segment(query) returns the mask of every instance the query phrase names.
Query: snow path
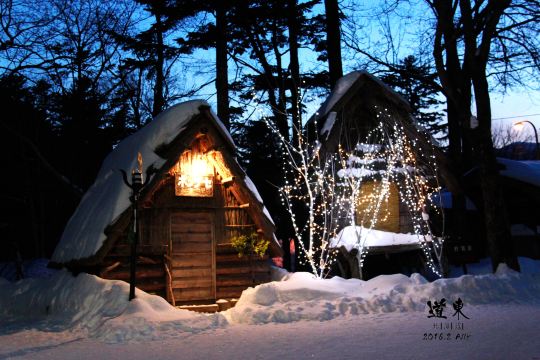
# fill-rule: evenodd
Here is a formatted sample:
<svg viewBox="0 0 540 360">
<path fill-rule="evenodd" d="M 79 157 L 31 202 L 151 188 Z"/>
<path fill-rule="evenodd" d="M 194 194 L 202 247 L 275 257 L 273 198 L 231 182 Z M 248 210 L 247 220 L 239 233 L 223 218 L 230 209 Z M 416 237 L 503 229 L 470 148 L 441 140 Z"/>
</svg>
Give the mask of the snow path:
<svg viewBox="0 0 540 360">
<path fill-rule="evenodd" d="M 435 359 L 540 359 L 540 344 L 537 340 L 537 335 L 540 331 L 540 305 L 480 305 L 464 307 L 463 311 L 469 316 L 471 320 L 464 320 L 464 332 L 472 334 L 468 340 L 423 340 L 424 333 L 433 331 L 434 319 L 427 319 L 427 312 L 388 313 L 346 317 L 324 322 L 304 321 L 287 324 L 235 325 L 193 334 L 179 332 L 177 337 L 164 340 L 142 341 L 117 344 L 107 344 L 97 340 L 81 339 L 77 332 L 41 332 L 32 322 L 18 327 L 1 327 L 0 332 L 0 359 L 127 359 L 230 359 L 371 359 Z M 452 330 L 452 335 L 461 331 Z"/>
</svg>

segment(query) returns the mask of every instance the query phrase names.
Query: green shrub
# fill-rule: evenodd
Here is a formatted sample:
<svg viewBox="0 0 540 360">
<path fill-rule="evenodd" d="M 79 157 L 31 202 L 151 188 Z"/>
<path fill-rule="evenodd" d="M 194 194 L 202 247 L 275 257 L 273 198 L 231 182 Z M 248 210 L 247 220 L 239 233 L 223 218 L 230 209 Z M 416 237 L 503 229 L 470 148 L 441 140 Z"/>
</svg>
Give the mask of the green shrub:
<svg viewBox="0 0 540 360">
<path fill-rule="evenodd" d="M 241 235 L 231 238 L 231 243 L 234 249 L 238 252 L 238 256 L 241 257 L 247 254 L 255 254 L 263 257 L 267 250 L 269 245 L 269 241 L 261 238 L 257 233 L 253 232 L 246 235 Z"/>
</svg>

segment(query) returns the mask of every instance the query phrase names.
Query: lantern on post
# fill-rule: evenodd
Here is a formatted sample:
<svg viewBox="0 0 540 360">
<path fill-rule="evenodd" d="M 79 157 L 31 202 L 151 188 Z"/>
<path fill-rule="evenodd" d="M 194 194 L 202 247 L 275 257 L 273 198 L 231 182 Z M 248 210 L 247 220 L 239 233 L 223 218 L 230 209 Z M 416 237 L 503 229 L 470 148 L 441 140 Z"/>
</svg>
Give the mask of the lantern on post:
<svg viewBox="0 0 540 360">
<path fill-rule="evenodd" d="M 144 185 L 144 181 L 142 172 L 143 162 L 141 153 L 139 152 L 137 156 L 138 167 L 132 171 L 131 185 L 128 181 L 126 171 L 120 170 L 122 173 L 124 183 L 132 190 L 132 195 L 129 197 L 132 204 L 132 226 L 129 230 L 128 235 L 128 239 L 130 246 L 130 281 L 129 302 L 135 297 L 136 273 L 137 247 L 139 234 L 138 227 L 138 204 L 140 193 Z"/>
</svg>

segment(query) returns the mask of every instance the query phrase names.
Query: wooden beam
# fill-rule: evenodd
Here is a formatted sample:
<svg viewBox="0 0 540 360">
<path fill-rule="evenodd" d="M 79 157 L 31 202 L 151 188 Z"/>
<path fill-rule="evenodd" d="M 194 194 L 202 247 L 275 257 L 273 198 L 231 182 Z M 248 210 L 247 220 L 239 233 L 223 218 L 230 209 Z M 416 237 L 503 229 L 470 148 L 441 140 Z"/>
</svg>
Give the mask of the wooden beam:
<svg viewBox="0 0 540 360">
<path fill-rule="evenodd" d="M 248 203 L 244 204 L 242 204 L 238 206 L 225 206 L 222 208 L 227 209 L 244 209 L 249 208 L 250 204 Z"/>
<path fill-rule="evenodd" d="M 103 277 L 108 273 L 112 271 L 121 265 L 121 262 L 118 261 L 114 263 L 106 268 L 100 273 L 100 277 Z"/>
<path fill-rule="evenodd" d="M 167 278 L 166 277 L 167 282 L 166 291 L 169 302 L 174 306 L 175 306 L 175 299 L 173 291 L 172 280 L 172 275 L 168 265 L 166 261 L 164 261 L 164 267 L 166 272 Z"/>
<path fill-rule="evenodd" d="M 221 181 L 221 182 L 223 185 L 227 185 L 231 183 L 235 180 L 235 177 L 233 176 L 228 176 L 230 177 L 223 178 Z"/>
</svg>

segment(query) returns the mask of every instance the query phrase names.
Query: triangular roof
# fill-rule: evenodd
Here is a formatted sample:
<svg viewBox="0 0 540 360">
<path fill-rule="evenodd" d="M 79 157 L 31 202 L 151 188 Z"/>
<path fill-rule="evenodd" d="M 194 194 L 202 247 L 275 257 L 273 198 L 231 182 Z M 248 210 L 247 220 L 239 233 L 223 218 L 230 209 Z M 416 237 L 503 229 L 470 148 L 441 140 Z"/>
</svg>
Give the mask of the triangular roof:
<svg viewBox="0 0 540 360">
<path fill-rule="evenodd" d="M 342 132 L 347 132 L 351 123 L 344 124 L 344 119 L 354 111 L 359 109 L 370 114 L 370 119 L 376 119 L 375 105 L 392 108 L 393 113 L 397 114 L 397 119 L 409 137 L 417 139 L 418 150 L 429 153 L 433 151 L 440 169 L 440 173 L 448 187 L 457 193 L 462 191 L 461 187 L 456 179 L 449 169 L 449 165 L 445 155 L 430 144 L 437 144 L 435 140 L 420 127 L 412 115 L 410 105 L 404 98 L 375 76 L 365 71 L 353 71 L 338 80 L 333 90 L 318 110 L 308 121 L 306 126 L 312 137 L 312 130 L 317 132 L 317 137 L 322 143 L 321 151 L 336 152 L 341 139 Z M 368 119 L 359 119 L 363 122 Z M 360 120 L 355 117 L 354 121 Z"/>
<path fill-rule="evenodd" d="M 131 191 L 123 182 L 120 170 L 128 172 L 137 167 L 137 153 L 140 152 L 143 158 L 145 170 L 151 166 L 158 171 L 153 177 L 145 180 L 149 187 L 156 183 L 160 175 L 168 171 L 167 167 L 176 160 L 164 155 L 163 151 L 183 136 L 188 134 L 188 130 L 203 117 L 214 127 L 221 136 L 225 153 L 232 154 L 236 148 L 229 133 L 205 101 L 194 100 L 173 106 L 159 115 L 151 122 L 119 143 L 116 147 L 105 159 L 94 183 L 85 194 L 75 212 L 68 222 L 60 241 L 55 250 L 51 260 L 54 263 L 65 263 L 91 259 L 99 252 L 108 236 L 108 229 L 128 213 L 131 206 L 130 199 Z M 226 156 L 227 165 L 232 167 L 239 181 L 247 189 L 246 193 L 256 205 L 256 209 L 263 213 L 264 228 L 271 229 L 265 233 L 273 232 L 274 224 L 255 186 L 232 156 Z"/>
<path fill-rule="evenodd" d="M 386 97 L 391 99 L 393 103 L 409 113 L 411 108 L 406 100 L 378 78 L 365 71 L 354 71 L 339 79 L 330 94 L 315 114 L 309 121 L 320 120 L 325 118 L 329 113 L 337 111 L 342 108 L 361 87 L 370 87 L 372 97 L 376 96 L 375 91 Z M 324 123 L 318 124 L 322 127 L 332 127 Z"/>
<path fill-rule="evenodd" d="M 390 105 L 404 117 L 409 119 L 411 110 L 408 102 L 397 93 L 379 79 L 366 71 L 353 71 L 338 80 L 332 91 L 320 107 L 308 121 L 308 126 L 313 127 L 316 123 L 317 127 L 318 137 L 323 143 L 329 140 L 330 151 L 333 151 L 332 146 L 338 144 L 332 144 L 340 137 L 339 132 L 348 130 L 342 128 L 343 114 L 347 108 L 353 106 L 361 108 L 365 111 L 374 111 L 370 106 L 375 103 L 383 103 L 386 105 Z M 334 138 L 334 141 L 329 139 Z"/>
</svg>

